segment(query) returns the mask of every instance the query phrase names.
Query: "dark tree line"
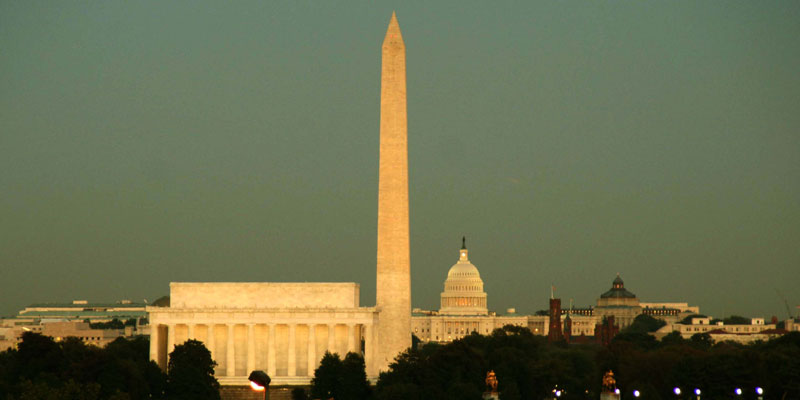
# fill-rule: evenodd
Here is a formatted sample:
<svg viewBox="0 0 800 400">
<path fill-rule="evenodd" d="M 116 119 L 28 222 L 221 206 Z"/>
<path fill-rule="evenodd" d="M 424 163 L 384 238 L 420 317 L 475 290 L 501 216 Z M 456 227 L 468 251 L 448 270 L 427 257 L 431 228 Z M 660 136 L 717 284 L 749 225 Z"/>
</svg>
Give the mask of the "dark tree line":
<svg viewBox="0 0 800 400">
<path fill-rule="evenodd" d="M 311 398 L 316 399 L 361 400 L 372 399 L 372 394 L 365 370 L 365 362 L 361 355 L 354 353 L 348 353 L 343 360 L 336 354 L 326 352 L 314 374 L 311 384 Z M 301 400 L 305 394 L 293 393 L 294 399 Z"/>
<path fill-rule="evenodd" d="M 118 338 L 103 348 L 87 345 L 79 339 L 71 337 L 59 342 L 37 333 L 25 332 L 16 350 L 12 349 L 0 353 L 0 400 L 107 400 L 170 399 L 219 399 L 218 385 L 213 376 L 213 362 L 208 351 L 200 342 L 190 341 L 176 347 L 170 362 L 170 374 L 166 375 L 155 363 L 149 360 L 149 341 L 145 336 L 132 339 Z"/>
<path fill-rule="evenodd" d="M 730 342 L 712 344 L 709 335 L 697 335 L 687 340 L 674 333 L 659 341 L 647 333 L 657 329 L 664 323 L 648 317 L 640 319 L 617 336 L 608 347 L 591 344 L 548 343 L 544 337 L 534 336 L 526 329 L 509 326 L 496 330 L 489 336 L 474 334 L 445 345 L 427 344 L 417 349 L 410 349 L 397 358 L 388 372 L 381 374 L 375 394 L 377 400 L 412 399 L 481 399 L 486 371 L 493 370 L 497 373 L 502 400 L 553 398 L 553 390 L 559 388 L 563 400 L 599 398 L 603 373 L 613 369 L 623 399 L 633 399 L 633 390 L 639 390 L 642 399 L 694 400 L 693 389 L 700 388 L 705 399 L 756 399 L 755 387 L 764 388 L 764 399 L 800 399 L 800 333 L 790 333 L 768 342 L 743 345 Z M 682 387 L 683 397 L 673 394 L 674 387 Z M 737 396 L 733 390 L 742 388 L 742 396 Z"/>
<path fill-rule="evenodd" d="M 623 399 L 631 399 L 633 390 L 639 390 L 642 399 L 671 400 L 694 400 L 693 388 L 700 388 L 705 399 L 729 399 L 756 400 L 755 387 L 764 388 L 763 400 L 800 398 L 800 333 L 794 332 L 770 341 L 746 345 L 727 342 L 713 344 L 708 334 L 698 334 L 686 340 L 675 332 L 658 341 L 647 333 L 659 328 L 661 323 L 642 317 L 616 337 L 608 347 L 591 344 L 548 343 L 546 339 L 520 327 L 507 326 L 486 336 L 474 334 L 445 345 L 430 343 L 410 349 L 399 356 L 387 372 L 382 373 L 374 391 L 369 387 L 362 356 L 350 352 L 343 360 L 336 354 L 325 354 L 312 382 L 310 397 L 317 399 L 481 399 L 487 370 L 495 370 L 503 400 L 553 398 L 553 390 L 559 388 L 563 400 L 598 399 L 603 372 L 614 370 Z M 0 353 L 0 400 L 54 400 L 219 399 L 219 385 L 213 375 L 215 363 L 202 343 L 192 340 L 177 346 L 171 356 L 168 375 L 149 359 L 149 343 L 146 338 L 118 339 L 103 348 L 88 346 L 74 337 L 56 343 L 52 338 L 29 332 L 24 334 L 18 348 Z M 309 398 L 303 389 L 292 392 L 294 400 Z M 674 396 L 673 387 L 682 387 L 684 397 Z M 733 392 L 736 387 L 743 389 L 739 397 Z"/>
<path fill-rule="evenodd" d="M 90 323 L 90 329 L 118 329 L 120 330 L 125 328 L 125 326 L 136 326 L 136 319 L 132 318 L 128 319 L 124 322 L 116 318 L 115 318 L 110 321 L 106 322 L 102 322 Z"/>
</svg>

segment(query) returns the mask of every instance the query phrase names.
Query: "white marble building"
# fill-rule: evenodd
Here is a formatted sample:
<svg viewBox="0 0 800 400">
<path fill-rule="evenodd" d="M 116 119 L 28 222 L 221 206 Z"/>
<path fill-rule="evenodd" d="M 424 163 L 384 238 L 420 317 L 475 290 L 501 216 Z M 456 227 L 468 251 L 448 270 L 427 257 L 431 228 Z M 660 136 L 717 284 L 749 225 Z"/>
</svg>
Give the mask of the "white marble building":
<svg viewBox="0 0 800 400">
<path fill-rule="evenodd" d="M 483 281 L 478 270 L 469 260 L 466 245 L 462 241 L 462 247 L 459 253 L 459 260 L 449 269 L 440 298 L 440 309 L 436 311 L 428 311 L 416 309 L 412 315 L 412 333 L 418 337 L 422 342 L 449 342 L 468 335 L 473 332 L 484 334 L 489 334 L 495 329 L 508 325 L 513 325 L 527 328 L 529 324 L 528 316 L 516 314 L 514 309 L 507 310 L 507 315 L 499 316 L 488 311 L 487 302 L 487 296 L 483 288 Z"/>
<path fill-rule="evenodd" d="M 191 339 L 201 340 L 211 352 L 213 358 L 217 363 L 216 376 L 223 385 L 247 384 L 247 375 L 254 370 L 265 370 L 276 384 L 307 384 L 325 351 L 343 355 L 349 352 L 358 352 L 364 355 L 366 364 L 374 369 L 367 374 L 375 376 L 373 357 L 374 332 L 378 315 L 375 307 L 359 307 L 359 286 L 354 283 L 182 283 L 172 282 L 170 286 L 170 307 L 149 307 L 151 328 L 150 357 L 164 369 L 168 363 L 167 356 L 176 345 Z"/>
</svg>

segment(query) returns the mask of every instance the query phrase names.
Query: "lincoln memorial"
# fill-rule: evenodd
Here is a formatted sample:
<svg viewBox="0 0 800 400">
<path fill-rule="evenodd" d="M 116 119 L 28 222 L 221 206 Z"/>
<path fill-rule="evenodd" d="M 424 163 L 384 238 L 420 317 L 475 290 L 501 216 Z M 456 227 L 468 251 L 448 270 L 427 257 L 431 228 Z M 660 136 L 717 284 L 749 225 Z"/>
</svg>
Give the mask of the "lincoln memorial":
<svg viewBox="0 0 800 400">
<path fill-rule="evenodd" d="M 170 307 L 149 307 L 151 328 L 150 357 L 165 369 L 167 364 L 167 356 L 176 345 L 194 338 L 205 343 L 217 364 L 216 375 L 220 383 L 228 385 L 246 385 L 249 372 L 255 370 L 265 370 L 276 384 L 308 384 L 315 368 L 326 351 L 343 355 L 350 351 L 364 355 L 369 375 L 374 376 L 372 349 L 374 341 L 374 331 L 378 317 L 375 307 L 359 307 L 359 285 L 354 283 L 184 283 L 172 282 L 170 286 Z"/>
</svg>

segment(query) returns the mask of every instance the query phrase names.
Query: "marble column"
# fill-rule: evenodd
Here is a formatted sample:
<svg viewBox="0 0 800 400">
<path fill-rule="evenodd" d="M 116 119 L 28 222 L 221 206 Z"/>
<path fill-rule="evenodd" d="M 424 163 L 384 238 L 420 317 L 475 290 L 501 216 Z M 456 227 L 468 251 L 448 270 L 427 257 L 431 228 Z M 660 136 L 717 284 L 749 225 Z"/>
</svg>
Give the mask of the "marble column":
<svg viewBox="0 0 800 400">
<path fill-rule="evenodd" d="M 234 324 L 228 324 L 226 358 L 226 376 L 235 376 L 235 358 L 234 335 Z"/>
<path fill-rule="evenodd" d="M 327 351 L 332 354 L 336 353 L 335 344 L 335 324 L 328 324 L 328 340 Z"/>
<path fill-rule="evenodd" d="M 247 370 L 244 372 L 249 375 L 249 373 L 255 370 L 255 339 L 254 324 L 250 323 L 252 324 L 247 324 Z"/>
<path fill-rule="evenodd" d="M 211 323 L 207 325 L 207 341 L 206 345 L 208 349 L 211 354 L 212 360 L 215 359 L 216 354 L 215 343 L 214 329 L 214 325 L 215 324 Z"/>
<path fill-rule="evenodd" d="M 168 358 L 167 356 L 167 361 L 169 361 L 169 355 L 173 352 L 175 345 L 175 326 L 176 325 L 172 324 L 167 326 L 167 352 Z"/>
<path fill-rule="evenodd" d="M 288 368 L 287 375 L 291 377 L 296 376 L 296 324 L 292 323 L 289 324 L 288 341 Z"/>
<path fill-rule="evenodd" d="M 362 327 L 363 331 L 364 329 L 365 346 L 363 355 L 364 357 L 366 367 L 366 371 L 368 375 L 374 374 L 372 367 L 374 361 L 373 338 L 373 332 L 374 330 L 372 324 L 367 324 Z"/>
<path fill-rule="evenodd" d="M 158 364 L 160 363 L 159 352 L 159 348 L 158 343 L 160 338 L 159 325 L 151 325 L 150 344 L 150 359 L 154 361 Z M 166 366 L 158 365 L 163 368 Z"/>
<path fill-rule="evenodd" d="M 308 327 L 309 331 L 308 336 L 308 348 L 307 352 L 308 356 L 307 371 L 307 376 L 313 376 L 317 365 L 316 349 L 315 324 L 309 324 Z"/>
<path fill-rule="evenodd" d="M 348 330 L 347 347 L 347 351 L 350 352 L 355 352 L 355 328 L 354 324 L 348 324 Z"/>
<path fill-rule="evenodd" d="M 276 343 L 275 338 L 276 332 L 276 328 L 275 324 L 269 324 L 268 345 L 267 364 L 268 362 L 267 370 L 267 374 L 271 377 L 276 377 Z"/>
</svg>

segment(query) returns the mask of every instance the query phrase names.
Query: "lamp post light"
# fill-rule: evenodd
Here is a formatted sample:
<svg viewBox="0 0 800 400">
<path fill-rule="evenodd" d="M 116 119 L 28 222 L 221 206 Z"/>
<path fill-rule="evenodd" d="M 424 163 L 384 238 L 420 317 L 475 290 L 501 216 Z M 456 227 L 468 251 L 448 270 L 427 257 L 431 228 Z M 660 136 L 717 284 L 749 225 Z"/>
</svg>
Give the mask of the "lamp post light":
<svg viewBox="0 0 800 400">
<path fill-rule="evenodd" d="M 675 387 L 673 390 L 674 393 L 679 399 L 681 394 L 681 389 L 679 387 Z"/>
<path fill-rule="evenodd" d="M 268 387 L 271 379 L 264 371 L 256 370 L 251 372 L 248 378 L 249 379 L 251 388 L 256 391 L 264 391 L 264 400 L 268 399 Z"/>
<path fill-rule="evenodd" d="M 757 387 L 756 386 L 755 391 L 758 397 L 758 400 L 763 400 L 763 395 L 764 391 L 761 387 Z"/>
<path fill-rule="evenodd" d="M 633 395 L 635 398 L 639 398 L 641 394 L 639 390 L 635 390 L 633 391 Z"/>
<path fill-rule="evenodd" d="M 742 389 L 737 387 L 734 392 L 737 396 L 741 396 L 742 394 Z"/>
<path fill-rule="evenodd" d="M 701 390 L 699 388 L 695 388 L 694 392 L 696 396 L 696 400 L 700 400 Z"/>
</svg>

